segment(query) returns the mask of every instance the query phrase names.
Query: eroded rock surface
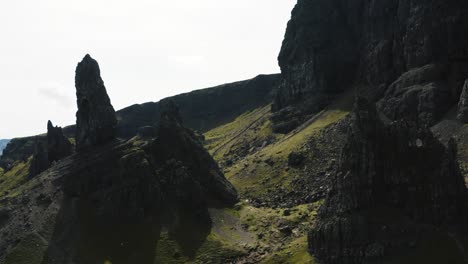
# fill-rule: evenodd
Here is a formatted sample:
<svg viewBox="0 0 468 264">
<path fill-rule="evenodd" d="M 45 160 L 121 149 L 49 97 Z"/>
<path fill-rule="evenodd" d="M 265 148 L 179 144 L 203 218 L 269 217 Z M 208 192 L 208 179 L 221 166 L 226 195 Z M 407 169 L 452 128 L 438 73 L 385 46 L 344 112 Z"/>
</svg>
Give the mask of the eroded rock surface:
<svg viewBox="0 0 468 264">
<path fill-rule="evenodd" d="M 353 119 L 348 138 L 342 152 L 338 172 L 334 177 L 325 202 L 320 211 L 316 229 L 309 236 L 310 250 L 325 263 L 365 263 L 382 259 L 396 250 L 413 247 L 411 243 L 419 243 L 423 233 L 432 227 L 445 228 L 463 228 L 467 223 L 467 199 L 466 190 L 456 157 L 457 150 L 453 139 L 445 146 L 439 142 L 427 128 L 419 126 L 415 123 L 403 120 L 385 124 L 380 119 L 374 104 L 362 98 L 358 98 L 353 115 Z"/>
<path fill-rule="evenodd" d="M 205 240 L 211 229 L 211 220 L 207 207 L 230 206 L 237 202 L 237 193 L 234 188 L 225 178 L 212 158 L 197 140 L 192 131 L 183 127 L 176 105 L 170 105 L 162 115 L 156 138 L 148 135 L 136 137 L 125 143 L 115 142 L 79 152 L 71 157 L 72 161 L 69 167 L 60 172 L 63 176 L 64 198 L 51 245 L 48 251 L 49 263 L 88 263 L 108 257 L 122 261 L 117 263 L 149 263 L 154 257 L 159 234 L 163 227 L 169 230 L 170 234 L 178 240 L 185 255 L 191 256 Z M 101 248 L 99 252 L 93 251 L 97 247 Z"/>
<path fill-rule="evenodd" d="M 322 110 L 337 93 L 354 86 L 369 87 L 370 94 L 377 100 L 386 95 L 382 101 L 386 115 L 398 117 L 410 115 L 421 116 L 428 126 L 451 105 L 457 102 L 463 82 L 468 75 L 468 39 L 463 32 L 468 28 L 468 2 L 457 0 L 392 0 L 388 1 L 340 0 L 299 0 L 292 13 L 292 17 L 288 25 L 279 58 L 283 81 L 273 106 L 274 112 L 290 108 L 285 118 L 277 118 L 275 122 L 280 128 L 279 132 L 285 132 L 282 123 L 289 122 L 289 130 L 294 128 L 290 120 L 298 120 L 300 125 L 310 114 Z M 407 80 L 411 79 L 411 85 L 407 82 L 401 83 L 402 79 Z"/>
<path fill-rule="evenodd" d="M 100 74 L 100 69 L 98 63 L 91 56 L 86 55 L 76 68 L 75 84 L 76 88 L 78 110 L 76 114 L 77 119 L 76 136 L 76 145 L 78 150 L 88 147 L 99 145 L 112 141 L 115 137 L 117 121 L 114 109 L 107 94 L 105 86 Z"/>
<path fill-rule="evenodd" d="M 50 164 L 49 161 L 47 147 L 45 143 L 37 139 L 36 139 L 34 147 L 34 152 L 29 170 L 29 177 L 31 178 L 39 174 L 48 169 Z"/>
<path fill-rule="evenodd" d="M 47 135 L 47 146 L 49 163 L 52 163 L 70 155 L 73 151 L 73 147 L 69 140 L 64 136 L 63 132 L 61 127 L 56 126 L 54 127 L 51 121 L 48 121 L 47 130 L 48 130 Z"/>
</svg>

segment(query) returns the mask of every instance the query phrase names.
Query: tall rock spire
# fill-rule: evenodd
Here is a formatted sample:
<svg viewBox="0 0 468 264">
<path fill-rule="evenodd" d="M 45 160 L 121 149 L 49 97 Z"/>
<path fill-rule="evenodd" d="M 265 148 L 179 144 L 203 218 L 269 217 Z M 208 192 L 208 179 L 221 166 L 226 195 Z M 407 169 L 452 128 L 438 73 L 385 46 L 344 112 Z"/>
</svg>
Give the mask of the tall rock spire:
<svg viewBox="0 0 468 264">
<path fill-rule="evenodd" d="M 76 114 L 77 119 L 76 142 L 77 150 L 96 145 L 107 143 L 115 138 L 115 129 L 117 122 L 114 108 L 112 106 L 102 79 L 100 75 L 100 69 L 97 62 L 88 53 L 77 66 L 75 80 L 78 110 Z"/>
</svg>

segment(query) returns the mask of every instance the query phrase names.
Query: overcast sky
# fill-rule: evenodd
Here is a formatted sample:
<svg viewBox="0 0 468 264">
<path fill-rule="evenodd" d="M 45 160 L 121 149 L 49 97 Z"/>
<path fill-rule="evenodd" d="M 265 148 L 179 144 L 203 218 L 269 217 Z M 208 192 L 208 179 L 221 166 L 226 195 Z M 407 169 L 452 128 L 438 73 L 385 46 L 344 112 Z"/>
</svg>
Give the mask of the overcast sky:
<svg viewBox="0 0 468 264">
<path fill-rule="evenodd" d="M 159 100 L 165 97 L 193 90 L 250 78 L 262 73 L 279 73 L 277 58 L 287 23 L 296 0 L 93 0 L 16 0 L 0 2 L 0 139 L 32 135 L 45 132 L 47 120 L 52 120 L 54 124 L 62 126 L 74 124 L 76 110 L 74 80 L 75 66 L 87 52 L 99 62 L 102 76 L 113 105 L 117 110 L 133 104 Z"/>
</svg>

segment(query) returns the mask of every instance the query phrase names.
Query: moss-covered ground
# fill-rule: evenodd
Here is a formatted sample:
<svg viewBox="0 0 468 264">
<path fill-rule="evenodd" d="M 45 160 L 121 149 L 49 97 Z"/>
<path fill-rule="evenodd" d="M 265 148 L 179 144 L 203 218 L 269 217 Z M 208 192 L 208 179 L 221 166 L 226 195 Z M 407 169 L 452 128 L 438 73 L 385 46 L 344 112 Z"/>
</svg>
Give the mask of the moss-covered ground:
<svg viewBox="0 0 468 264">
<path fill-rule="evenodd" d="M 223 168 L 226 176 L 234 185 L 242 196 L 255 197 L 261 197 L 272 191 L 277 191 L 279 187 L 285 191 L 291 191 L 291 180 L 302 176 L 301 171 L 288 167 L 288 156 L 292 151 L 307 152 L 307 145 L 313 138 L 319 136 L 321 131 L 346 117 L 351 109 L 352 101 L 348 94 L 341 98 L 333 105 L 313 117 L 302 126 L 286 135 L 274 134 L 270 120 L 271 114 L 268 108 L 262 108 L 243 114 L 230 123 L 206 132 L 206 147 Z"/>
<path fill-rule="evenodd" d="M 0 175 L 0 198 L 9 197 L 13 197 L 19 194 L 19 188 L 28 181 L 29 167 L 31 162 L 31 158 L 26 161 L 27 162 L 21 161 L 17 161 L 11 170 L 5 172 L 1 168 Z"/>
</svg>

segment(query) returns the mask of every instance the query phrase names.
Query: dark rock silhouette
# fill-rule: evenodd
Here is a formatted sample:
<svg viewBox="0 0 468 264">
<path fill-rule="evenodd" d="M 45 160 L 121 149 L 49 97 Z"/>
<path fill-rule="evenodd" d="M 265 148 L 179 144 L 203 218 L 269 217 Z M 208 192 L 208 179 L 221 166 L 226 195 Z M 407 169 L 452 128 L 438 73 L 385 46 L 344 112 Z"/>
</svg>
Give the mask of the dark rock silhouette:
<svg viewBox="0 0 468 264">
<path fill-rule="evenodd" d="M 55 128 L 49 119 L 47 126 L 47 143 L 48 159 L 50 164 L 70 155 L 73 151 L 73 147 L 69 140 L 64 136 L 63 132 L 61 127 L 55 126 Z"/>
<path fill-rule="evenodd" d="M 458 110 L 457 119 L 461 122 L 466 124 L 467 122 L 468 124 L 468 80 L 467 80 L 464 85 L 463 88 L 458 105 Z"/>
<path fill-rule="evenodd" d="M 153 144 L 154 156 L 160 161 L 174 160 L 182 162 L 184 166 L 189 167 L 192 174 L 192 178 L 201 186 L 203 194 L 209 194 L 209 200 L 213 202 L 219 202 L 232 205 L 237 201 L 237 193 L 232 185 L 225 178 L 217 164 L 204 148 L 200 141 L 198 136 L 191 130 L 186 128 L 182 125 L 182 120 L 177 106 L 171 101 L 164 103 L 160 122 L 159 122 L 157 138 Z"/>
<path fill-rule="evenodd" d="M 200 143 L 196 135 L 182 125 L 182 121 L 178 108 L 171 100 L 162 105 L 162 113 L 157 128 L 146 126 L 141 134 L 126 142 L 118 141 L 88 147 L 56 164 L 50 171 L 50 175 L 62 175 L 63 198 L 60 211 L 57 215 L 56 226 L 47 253 L 47 263 L 92 263 L 109 257 L 114 263 L 152 263 L 157 245 L 161 228 L 165 227 L 179 243 L 185 256 L 193 257 L 211 231 L 211 219 L 207 207 L 232 206 L 238 201 L 236 190 L 225 178 L 216 163 Z M 95 116 L 91 111 L 88 116 Z M 155 136 L 150 135 L 156 130 Z"/>
<path fill-rule="evenodd" d="M 125 139 L 130 139 L 139 133 L 139 128 L 152 126 L 158 123 L 161 115 L 160 105 L 167 100 L 173 100 L 180 108 L 181 116 L 183 117 L 185 126 L 203 132 L 232 120 L 242 113 L 267 105 L 272 101 L 276 89 L 277 89 L 280 78 L 279 74 L 271 75 L 260 75 L 252 79 L 233 83 L 226 84 L 215 87 L 197 90 L 189 93 L 177 95 L 172 97 L 161 100 L 161 102 L 151 102 L 133 105 L 116 112 L 118 120 L 117 131 L 117 137 Z M 9 170 L 14 162 L 18 160 L 25 160 L 34 153 L 34 146 L 35 136 L 21 138 L 16 138 L 11 141 L 0 158 L 0 167 Z M 76 136 L 76 125 L 63 127 L 63 132 L 66 137 L 71 138 Z M 37 135 L 40 141 L 46 142 L 47 138 L 43 135 Z"/>
<path fill-rule="evenodd" d="M 394 252 L 395 248 L 409 248 L 412 241 L 417 241 L 421 234 L 427 231 L 424 224 L 441 228 L 461 228 L 468 223 L 466 190 L 456 157 L 457 150 L 453 138 L 446 147 L 434 137 L 429 129 L 404 120 L 386 124 L 380 119 L 375 105 L 362 98 L 357 98 L 347 142 L 343 149 L 338 172 L 333 179 L 325 203 L 320 210 L 317 227 L 309 236 L 310 250 L 325 263 L 361 263 L 371 260 L 378 260 L 384 257 L 386 252 Z M 403 235 L 400 230 L 409 230 Z"/>
<path fill-rule="evenodd" d="M 39 174 L 48 169 L 50 164 L 49 161 L 47 147 L 45 143 L 36 139 L 34 148 L 34 152 L 29 170 L 29 177 L 32 178 Z"/>
<path fill-rule="evenodd" d="M 75 82 L 77 99 L 78 110 L 76 114 L 77 119 L 76 136 L 76 145 L 78 150 L 88 147 L 103 144 L 113 140 L 115 138 L 117 121 L 114 109 L 107 94 L 106 89 L 100 75 L 100 69 L 97 61 L 92 58 L 87 54 L 76 68 Z"/>
<path fill-rule="evenodd" d="M 457 102 L 461 86 L 468 75 L 468 39 L 463 32 L 468 28 L 468 2 L 457 0 L 392 0 L 388 1 L 300 0 L 292 12 L 279 57 L 283 80 L 272 109 L 276 112 L 286 108 L 288 113 L 287 118 L 279 118 L 274 122 L 279 125 L 297 118 L 296 126 L 311 114 L 321 110 L 340 92 L 353 86 L 365 86 L 370 90 L 374 101 L 385 95 L 381 103 L 389 117 L 421 116 L 426 125 L 430 125 L 451 105 Z M 410 81 L 398 84 L 393 82 L 403 79 Z"/>
</svg>

